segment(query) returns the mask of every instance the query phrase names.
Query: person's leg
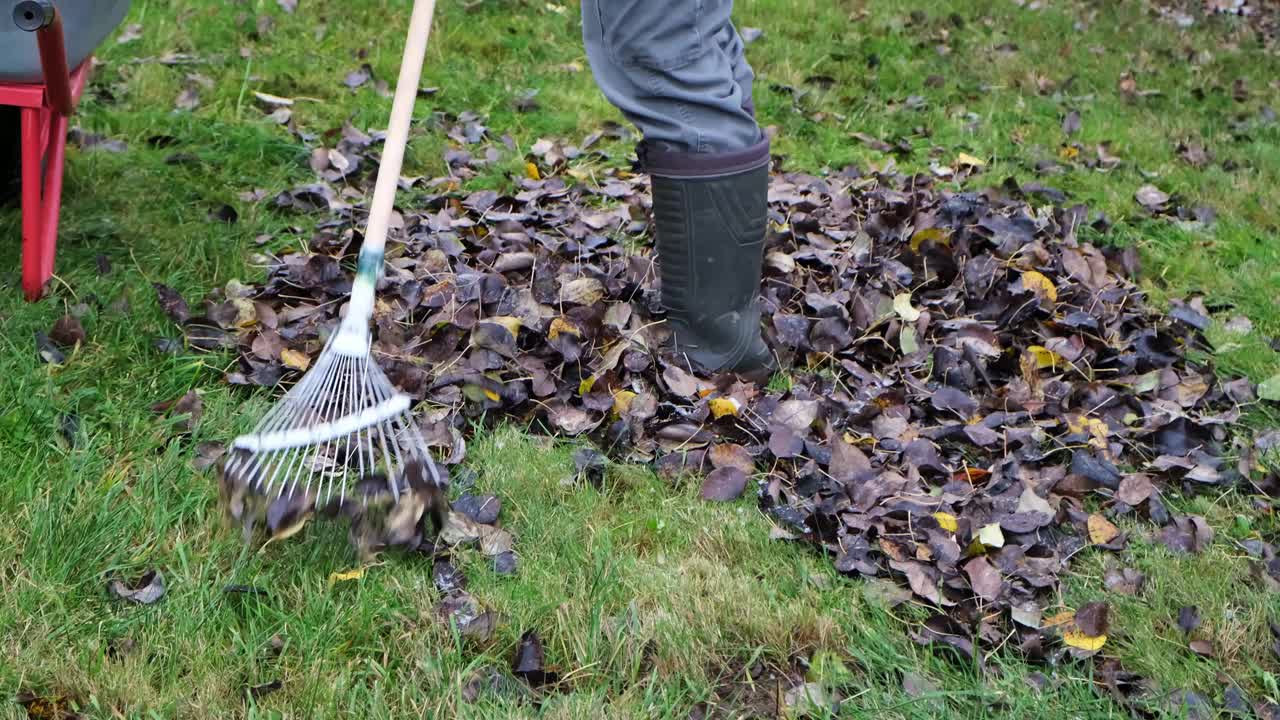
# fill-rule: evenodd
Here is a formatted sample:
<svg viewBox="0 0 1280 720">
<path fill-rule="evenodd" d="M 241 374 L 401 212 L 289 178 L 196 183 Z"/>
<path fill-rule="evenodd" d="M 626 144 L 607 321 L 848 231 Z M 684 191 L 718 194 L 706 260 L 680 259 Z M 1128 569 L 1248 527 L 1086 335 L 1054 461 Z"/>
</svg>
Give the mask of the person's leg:
<svg viewBox="0 0 1280 720">
<path fill-rule="evenodd" d="M 638 154 L 651 179 L 662 297 L 678 350 L 704 371 L 748 371 L 768 366 L 772 359 L 760 336 L 760 315 L 757 305 L 767 213 L 769 143 L 755 120 L 750 95 L 751 71 L 742 54 L 742 42 L 730 21 L 732 0 L 583 0 L 584 40 L 594 76 L 605 94 L 643 133 Z"/>
</svg>

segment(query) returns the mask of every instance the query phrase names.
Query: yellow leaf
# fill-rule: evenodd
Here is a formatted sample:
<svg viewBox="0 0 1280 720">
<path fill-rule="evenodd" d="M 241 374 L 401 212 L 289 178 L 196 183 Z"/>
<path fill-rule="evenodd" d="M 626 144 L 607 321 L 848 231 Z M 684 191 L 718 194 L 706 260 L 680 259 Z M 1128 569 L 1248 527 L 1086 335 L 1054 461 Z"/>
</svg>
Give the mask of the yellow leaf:
<svg viewBox="0 0 1280 720">
<path fill-rule="evenodd" d="M 1088 444 L 1103 451 L 1108 448 L 1107 439 L 1110 431 L 1105 422 L 1099 419 L 1075 414 L 1071 414 L 1066 417 L 1070 434 L 1078 434 L 1082 433 L 1090 435 Z"/>
<path fill-rule="evenodd" d="M 580 383 L 578 390 L 578 394 L 583 396 L 590 393 L 597 379 L 597 378 L 594 374 L 583 379 Z"/>
<path fill-rule="evenodd" d="M 614 394 L 613 399 L 614 402 L 613 407 L 614 413 L 619 416 L 626 415 L 632 402 L 638 395 L 630 390 L 621 390 Z"/>
<path fill-rule="evenodd" d="M 1075 614 L 1073 610 L 1066 610 L 1044 619 L 1041 624 L 1041 628 L 1049 628 L 1059 626 L 1067 625 L 1074 622 Z"/>
<path fill-rule="evenodd" d="M 328 585 L 331 589 L 336 583 L 345 582 L 362 578 L 365 573 L 366 567 L 360 567 L 355 569 L 343 572 L 334 572 L 329 575 L 328 580 Z"/>
<path fill-rule="evenodd" d="M 727 416 L 736 416 L 741 404 L 736 400 L 732 398 L 716 398 L 709 401 L 709 408 L 713 417 L 717 419 Z"/>
<path fill-rule="evenodd" d="M 496 316 L 485 319 L 486 321 L 498 324 L 506 328 L 514 337 L 518 336 L 519 331 L 521 327 L 521 319 L 511 316 Z"/>
<path fill-rule="evenodd" d="M 287 348 L 282 350 L 280 354 L 282 363 L 288 367 L 301 371 L 305 371 L 309 367 L 310 359 L 306 354 L 292 349 Z"/>
<path fill-rule="evenodd" d="M 1076 158 L 1079 154 L 1079 149 L 1073 146 L 1065 146 L 1060 149 L 1060 158 L 1068 160 Z"/>
<path fill-rule="evenodd" d="M 483 391 L 484 396 L 490 400 L 494 402 L 500 401 L 500 394 L 490 389 L 485 388 Z"/>
<path fill-rule="evenodd" d="M 1110 542 L 1116 538 L 1119 534 L 1119 529 L 1100 514 L 1094 513 L 1089 516 L 1087 524 L 1090 540 L 1095 544 L 1105 544 Z"/>
<path fill-rule="evenodd" d="M 921 312 L 912 306 L 912 298 L 910 293 L 901 293 L 896 295 L 893 301 L 893 308 L 902 319 L 907 322 L 914 322 L 919 319 Z"/>
<path fill-rule="evenodd" d="M 541 177 L 539 170 L 536 164 L 532 162 L 526 162 L 525 168 L 526 176 L 532 180 L 539 180 Z"/>
<path fill-rule="evenodd" d="M 910 247 L 913 252 L 918 252 L 920 247 L 924 242 L 929 241 L 939 245 L 951 246 L 951 235 L 948 229 L 940 227 L 933 227 L 919 230 L 914 233 L 910 241 Z"/>
<path fill-rule="evenodd" d="M 1023 272 L 1022 277 L 1023 287 L 1035 293 L 1038 297 L 1046 298 L 1051 302 L 1057 302 L 1058 295 L 1056 287 L 1050 279 L 1038 271 L 1031 270 Z"/>
<path fill-rule="evenodd" d="M 1067 645 L 1090 652 L 1098 650 L 1105 644 L 1107 637 L 1104 635 L 1092 637 L 1085 634 L 1077 629 L 1073 629 L 1063 633 L 1063 640 Z"/>
<path fill-rule="evenodd" d="M 554 340 L 562 333 L 567 333 L 576 336 L 580 335 L 579 330 L 569 321 L 562 317 L 556 317 L 551 323 L 548 330 L 548 340 Z"/>
<path fill-rule="evenodd" d="M 984 546 L 990 548 L 1002 548 L 1005 542 L 1001 528 L 998 523 L 992 523 L 981 528 L 976 539 Z"/>
<path fill-rule="evenodd" d="M 986 161 L 961 151 L 957 157 L 955 164 L 980 168 L 986 166 Z"/>
<path fill-rule="evenodd" d="M 944 512 L 936 512 L 932 515 L 938 522 L 940 527 L 949 532 L 954 533 L 958 530 L 957 520 L 954 515 Z"/>
<path fill-rule="evenodd" d="M 1056 370 L 1059 366 L 1066 365 L 1065 359 L 1058 354 L 1042 346 L 1034 345 L 1027 348 L 1028 353 L 1034 358 L 1038 369 L 1042 369 L 1051 368 Z"/>
</svg>

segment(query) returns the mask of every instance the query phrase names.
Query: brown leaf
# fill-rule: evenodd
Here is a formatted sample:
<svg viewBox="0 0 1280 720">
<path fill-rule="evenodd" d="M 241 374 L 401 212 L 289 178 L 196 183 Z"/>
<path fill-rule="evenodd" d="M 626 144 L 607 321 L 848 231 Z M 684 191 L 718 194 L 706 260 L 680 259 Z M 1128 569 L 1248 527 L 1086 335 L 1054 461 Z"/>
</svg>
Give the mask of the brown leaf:
<svg viewBox="0 0 1280 720">
<path fill-rule="evenodd" d="M 54 343 L 65 349 L 71 349 L 86 342 L 86 335 L 82 325 L 78 319 L 71 315 L 64 315 L 55 323 L 48 336 Z"/>
<path fill-rule="evenodd" d="M 871 464 L 868 458 L 861 450 L 838 435 L 832 442 L 832 451 L 829 472 L 833 479 L 838 482 L 849 482 L 871 471 Z"/>
<path fill-rule="evenodd" d="M 964 570 L 969 579 L 975 593 L 987 601 L 996 602 L 1003 586 L 1003 581 L 999 572 L 986 558 L 981 556 L 971 560 L 964 565 Z"/>
<path fill-rule="evenodd" d="M 1131 506 L 1137 506 L 1151 496 L 1154 488 L 1149 477 L 1142 474 L 1133 474 L 1125 477 L 1121 482 L 1116 494 L 1117 499 Z"/>
<path fill-rule="evenodd" d="M 1121 570 L 1111 569 L 1104 574 L 1104 584 L 1107 590 L 1125 595 L 1136 595 L 1140 593 L 1145 582 L 1145 575 L 1132 568 L 1125 568 Z"/>
<path fill-rule="evenodd" d="M 717 501 L 729 501 L 734 500 L 741 496 L 745 488 L 748 477 L 739 467 L 727 466 L 718 468 L 709 473 L 703 483 L 701 490 L 701 496 L 704 500 Z"/>
<path fill-rule="evenodd" d="M 730 467 L 739 469 L 745 474 L 749 475 L 755 473 L 755 462 L 745 448 L 735 443 L 721 443 L 711 448 L 707 456 L 715 469 Z"/>
<path fill-rule="evenodd" d="M 1201 639 L 1202 640 L 1194 640 L 1189 643 L 1189 648 L 1196 654 L 1202 657 L 1211 658 L 1215 656 L 1213 643 L 1209 641 Z"/>
<path fill-rule="evenodd" d="M 1109 630 L 1109 605 L 1104 602 L 1091 602 L 1078 609 L 1075 614 L 1075 624 L 1086 636 L 1094 637 L 1107 635 Z"/>
</svg>

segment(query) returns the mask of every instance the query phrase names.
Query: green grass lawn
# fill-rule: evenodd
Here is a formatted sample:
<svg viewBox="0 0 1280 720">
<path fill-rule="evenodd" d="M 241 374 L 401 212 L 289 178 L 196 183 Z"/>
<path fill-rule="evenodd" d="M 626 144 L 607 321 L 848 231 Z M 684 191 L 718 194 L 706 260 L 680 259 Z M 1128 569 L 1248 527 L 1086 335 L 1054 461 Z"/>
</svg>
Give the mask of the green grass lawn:
<svg viewBox="0 0 1280 720">
<path fill-rule="evenodd" d="M 436 619 L 431 559 L 388 555 L 360 579 L 329 586 L 328 575 L 356 566 L 343 532 L 319 523 L 287 542 L 247 549 L 221 519 L 213 477 L 190 469 L 195 442 L 227 441 L 264 412 L 270 395 L 234 392 L 221 381 L 231 357 L 160 352 L 154 340 L 177 335 L 155 301 L 152 281 L 173 285 L 193 303 L 228 280 L 260 277 L 254 253 L 304 245 L 310 228 L 271 209 L 274 192 L 311 180 L 308 146 L 264 115 L 254 91 L 296 98 L 292 120 L 321 144 L 343 125 L 383 128 L 391 102 L 373 85 L 348 90 L 343 77 L 368 62 L 376 78 L 394 82 L 410 4 L 402 0 L 303 0 L 291 15 L 269 1 L 136 0 L 129 22 L 141 25 L 136 41 L 107 45 L 77 121 L 85 130 L 127 142 L 127 151 L 71 150 L 57 276 L 46 299 L 27 305 L 19 297 L 17 212 L 0 213 L 0 344 L 0 644 L 0 690 L 11 696 L 24 689 L 76 699 L 89 717 L 406 717 L 685 718 L 702 706 L 729 717 L 771 717 L 779 698 L 772 671 L 794 671 L 843 691 L 842 717 L 1123 717 L 1126 711 L 1092 686 L 1089 661 L 1035 668 L 1007 649 L 989 656 L 985 671 L 910 640 L 922 609 L 883 603 L 881 585 L 843 577 L 810 550 L 775 539 L 751 499 L 714 507 L 698 500 L 696 484 L 669 484 L 642 468 L 611 467 L 601 488 L 573 484 L 572 449 L 508 428 L 482 434 L 468 450 L 478 489 L 499 494 L 522 563 L 515 577 L 499 576 L 479 552 L 456 557 L 476 598 L 500 617 L 495 637 L 483 643 L 456 637 Z M 1213 329 L 1218 367 L 1259 381 L 1280 373 L 1280 194 L 1279 57 L 1262 47 L 1240 18 L 1203 18 L 1187 31 L 1156 18 L 1145 2 L 970 3 L 957 0 L 741 0 L 736 22 L 765 30 L 747 51 L 758 73 L 756 100 L 787 168 L 814 172 L 854 164 L 926 172 L 964 152 L 990 161 L 969 188 L 1037 179 L 1106 214 L 1117 227 L 1105 237 L 1142 250 L 1144 285 L 1158 301 L 1200 293 L 1222 321 L 1246 315 L 1252 332 Z M 1235 538 L 1277 539 L 1280 523 L 1235 493 L 1170 501 L 1211 519 L 1219 538 L 1204 555 L 1174 559 L 1140 526 L 1126 554 L 1083 558 L 1063 591 L 1063 608 L 1109 598 L 1115 627 L 1105 651 L 1170 692 L 1189 688 L 1218 703 L 1229 679 L 1255 700 L 1280 701 L 1280 668 L 1265 636 L 1266 620 L 1280 621 L 1278 596 L 1252 583 Z M 574 3 L 483 0 L 441 4 L 423 83 L 441 90 L 420 100 L 417 115 L 472 110 L 526 151 L 541 136 L 576 142 L 618 115 L 595 90 L 580 43 Z M 464 702 L 466 681 L 486 665 L 506 670 L 523 631 L 538 632 L 565 687 L 533 704 L 516 688 Z M 82 313 L 89 340 L 59 368 L 41 363 L 32 338 L 66 312 Z M 1145 183 L 1217 211 L 1208 227 L 1150 218 L 1132 196 Z M 169 594 L 154 606 L 125 606 L 107 595 L 107 578 L 162 568 Z M 406 174 L 441 176 L 448 139 L 422 122 L 415 131 Z M 149 406 L 194 389 L 202 395 L 205 415 L 184 441 Z M 1215 660 L 1187 652 L 1175 619 L 1184 605 L 1199 606 Z M 1135 567 L 1148 575 L 1142 598 L 1117 598 L 1102 585 L 1107 563 Z M 853 132 L 911 145 L 911 154 L 886 155 L 853 138 Z M 509 187 L 514 166 L 476 177 L 471 187 Z M 1179 143 L 1203 145 L 1213 160 L 1198 168 L 1180 156 Z M 208 212 L 227 203 L 237 210 L 238 223 L 209 222 Z M 174 102 L 187 87 L 198 87 L 199 107 L 176 111 Z M 519 113 L 512 102 L 533 89 L 541 109 Z M 1079 131 L 1065 135 L 1062 120 L 1072 110 L 1080 113 Z M 629 146 L 611 142 L 612 163 L 626 164 Z M 1037 176 L 1041 159 L 1061 165 L 1061 174 Z M 281 689 L 254 698 L 247 689 L 278 681 Z M 240 199 L 255 187 L 269 191 L 265 203 Z M 1097 169 L 1100 144 L 1119 165 Z M 0 717 L 23 717 L 22 707 L 5 702 Z M 264 593 L 227 593 L 233 583 L 261 588 Z M 1280 424 L 1259 411 L 1252 426 Z"/>
</svg>

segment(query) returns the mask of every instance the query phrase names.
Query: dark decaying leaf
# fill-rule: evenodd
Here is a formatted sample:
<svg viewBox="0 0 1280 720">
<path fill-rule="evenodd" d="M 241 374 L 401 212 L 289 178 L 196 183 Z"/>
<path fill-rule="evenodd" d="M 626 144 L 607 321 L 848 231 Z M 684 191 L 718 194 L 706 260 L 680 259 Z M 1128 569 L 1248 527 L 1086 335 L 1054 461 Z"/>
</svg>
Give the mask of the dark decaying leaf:
<svg viewBox="0 0 1280 720">
<path fill-rule="evenodd" d="M 115 579 L 110 582 L 109 587 L 112 593 L 118 598 L 140 604 L 151 604 L 162 598 L 166 591 L 163 575 L 159 570 L 149 570 L 136 580 L 131 582 Z"/>
<path fill-rule="evenodd" d="M 190 432 L 200 420 L 203 412 L 203 402 L 194 389 L 176 399 L 154 404 L 151 408 L 153 412 L 166 414 L 173 419 L 173 426 L 180 432 Z"/>
<path fill-rule="evenodd" d="M 1194 554 L 1202 552 L 1212 541 L 1214 537 L 1214 531 L 1201 516 L 1183 516 L 1174 519 L 1172 523 L 1163 528 L 1159 535 L 1159 540 L 1171 550 L 1185 554 Z"/>
<path fill-rule="evenodd" d="M 452 503 L 452 510 L 465 515 L 475 522 L 481 524 L 491 525 L 497 521 L 501 508 L 501 500 L 494 495 L 480 495 L 464 494 Z"/>
<path fill-rule="evenodd" d="M 558 673 L 548 670 L 545 665 L 543 645 L 537 633 L 533 631 L 527 631 L 521 636 L 512 665 L 512 672 L 534 687 L 540 687 L 547 684 L 552 684 L 558 681 Z"/>
<path fill-rule="evenodd" d="M 154 283 L 153 286 L 156 291 L 162 309 L 173 322 L 182 324 L 191 318 L 190 310 L 184 298 L 174 289 L 159 283 Z"/>
<path fill-rule="evenodd" d="M 500 575 L 513 575 L 518 571 L 519 563 L 518 558 L 514 552 L 510 551 L 505 551 L 498 554 L 494 557 L 494 571 Z"/>
<path fill-rule="evenodd" d="M 283 685 L 281 680 L 278 679 L 248 688 L 248 692 L 251 697 L 256 700 L 282 689 Z"/>
<path fill-rule="evenodd" d="M 475 598 L 465 591 L 457 591 L 446 596 L 437 607 L 437 614 L 448 623 L 452 624 L 461 635 L 483 642 L 491 637 L 496 627 L 496 619 L 491 611 L 483 610 Z"/>
<path fill-rule="evenodd" d="M 1201 622 L 1200 614 L 1198 608 L 1194 606 L 1185 606 L 1179 609 L 1178 614 L 1177 623 L 1180 630 L 1185 634 L 1189 634 L 1197 628 Z"/>
</svg>

